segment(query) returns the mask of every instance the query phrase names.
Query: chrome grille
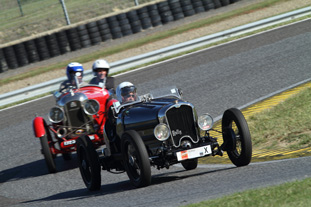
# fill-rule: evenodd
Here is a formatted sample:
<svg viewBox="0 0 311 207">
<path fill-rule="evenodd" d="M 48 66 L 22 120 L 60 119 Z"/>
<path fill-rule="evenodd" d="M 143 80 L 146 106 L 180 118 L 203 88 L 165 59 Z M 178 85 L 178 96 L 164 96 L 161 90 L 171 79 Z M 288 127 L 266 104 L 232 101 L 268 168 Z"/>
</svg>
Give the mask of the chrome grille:
<svg viewBox="0 0 311 207">
<path fill-rule="evenodd" d="M 166 112 L 166 116 L 171 132 L 171 136 L 173 144 L 175 147 L 179 147 L 181 139 L 185 138 L 189 138 L 195 143 L 199 142 L 198 138 L 194 119 L 193 110 L 191 106 L 187 105 L 178 105 L 171 108 Z"/>
<path fill-rule="evenodd" d="M 69 125 L 73 127 L 80 127 L 85 124 L 88 120 L 88 118 L 85 114 L 81 105 L 81 102 L 79 101 L 71 101 L 66 104 L 67 118 L 68 116 Z"/>
</svg>

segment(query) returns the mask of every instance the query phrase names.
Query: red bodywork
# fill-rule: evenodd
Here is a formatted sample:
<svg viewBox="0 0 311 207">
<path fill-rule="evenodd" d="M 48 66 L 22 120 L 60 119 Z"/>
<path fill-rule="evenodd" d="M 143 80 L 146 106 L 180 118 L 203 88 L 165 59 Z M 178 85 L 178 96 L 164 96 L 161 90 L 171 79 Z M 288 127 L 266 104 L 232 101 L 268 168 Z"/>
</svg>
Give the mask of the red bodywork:
<svg viewBox="0 0 311 207">
<path fill-rule="evenodd" d="M 95 115 L 93 115 L 94 121 L 98 128 L 94 134 L 87 134 L 92 141 L 95 147 L 97 147 L 104 144 L 103 135 L 103 128 L 108 116 L 107 115 L 108 110 L 111 105 L 117 100 L 113 99 L 109 99 L 110 95 L 109 96 L 108 90 L 95 86 L 87 86 L 74 90 L 74 93 L 82 93 L 86 95 L 90 99 L 94 99 L 98 101 L 100 105 L 99 112 Z M 33 128 L 35 137 L 40 138 L 47 133 L 48 141 L 51 153 L 55 155 L 62 153 L 66 153 L 76 151 L 76 140 L 79 136 L 74 137 L 60 136 L 56 135 L 58 134 L 57 129 L 62 125 L 58 124 L 53 124 L 47 125 L 43 117 L 36 117 L 33 121 Z M 68 93 L 64 93 L 61 97 L 68 95 Z"/>
</svg>

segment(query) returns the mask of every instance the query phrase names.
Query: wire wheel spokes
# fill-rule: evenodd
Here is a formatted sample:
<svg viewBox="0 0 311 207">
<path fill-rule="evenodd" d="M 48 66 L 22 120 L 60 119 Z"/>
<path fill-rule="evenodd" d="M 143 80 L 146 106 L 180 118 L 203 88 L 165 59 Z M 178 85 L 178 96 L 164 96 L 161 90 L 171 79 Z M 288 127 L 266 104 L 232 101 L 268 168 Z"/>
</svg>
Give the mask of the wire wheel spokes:
<svg viewBox="0 0 311 207">
<path fill-rule="evenodd" d="M 137 153 L 134 146 L 130 143 L 129 142 L 128 148 L 128 152 L 127 150 L 128 154 L 127 152 L 129 166 L 131 171 L 132 171 L 133 175 L 137 180 L 140 177 L 141 173 L 141 172 L 139 164 L 139 160 L 137 158 Z"/>
<path fill-rule="evenodd" d="M 240 110 L 235 108 L 232 108 L 225 111 L 223 115 L 222 122 L 222 126 L 223 134 L 224 144 L 225 142 L 224 149 L 226 150 L 229 157 L 233 164 L 237 166 L 244 166 L 249 164 L 251 160 L 252 152 L 252 145 L 251 138 L 248 126 L 246 121 L 243 115 Z"/>
<path fill-rule="evenodd" d="M 79 158 L 81 165 L 81 173 L 83 174 L 83 178 L 84 177 L 86 182 L 90 183 L 91 179 L 91 168 L 89 164 L 86 156 L 86 153 L 85 149 L 82 149 L 84 147 L 81 147 L 81 151 L 80 158 Z"/>
<path fill-rule="evenodd" d="M 141 187 L 150 185 L 151 181 L 151 170 L 149 156 L 145 145 L 140 135 L 134 130 L 131 130 L 126 132 L 122 135 L 121 142 L 123 158 L 124 166 L 130 180 L 133 185 L 137 187 Z"/>
<path fill-rule="evenodd" d="M 242 134 L 241 136 L 240 131 L 235 121 L 232 121 L 230 125 L 230 126 L 234 133 L 235 137 L 235 150 L 233 150 L 233 155 L 236 155 L 234 156 L 239 157 L 241 155 L 242 151 L 242 144 L 241 140 L 243 139 Z"/>
</svg>

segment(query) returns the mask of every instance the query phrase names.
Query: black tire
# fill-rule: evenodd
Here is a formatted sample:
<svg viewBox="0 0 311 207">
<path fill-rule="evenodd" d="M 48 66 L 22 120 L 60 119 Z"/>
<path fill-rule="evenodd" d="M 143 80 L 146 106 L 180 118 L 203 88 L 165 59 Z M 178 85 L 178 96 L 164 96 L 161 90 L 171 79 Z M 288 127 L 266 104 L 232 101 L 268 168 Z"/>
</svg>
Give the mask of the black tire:
<svg viewBox="0 0 311 207">
<path fill-rule="evenodd" d="M 46 45 L 45 37 L 39 37 L 34 40 L 36 45 L 37 50 L 40 58 L 40 60 L 45 60 L 50 58 L 50 55 L 47 44 Z"/>
<path fill-rule="evenodd" d="M 220 0 L 220 2 L 222 6 L 226 6 L 230 4 L 230 0 Z"/>
<path fill-rule="evenodd" d="M 81 175 L 86 186 L 89 191 L 95 191 L 100 190 L 101 184 L 101 180 L 100 169 L 101 171 L 98 155 L 94 147 L 92 142 L 89 138 L 89 137 L 85 135 L 78 138 L 76 143 L 77 149 L 78 164 L 80 171 Z"/>
<path fill-rule="evenodd" d="M 53 34 L 45 36 L 45 39 L 48 47 L 49 53 L 51 57 L 59 56 L 61 54 L 60 51 L 58 44 L 58 42 L 55 34 Z"/>
<path fill-rule="evenodd" d="M 55 33 L 59 47 L 60 53 L 63 54 L 64 54 L 70 51 L 70 47 L 69 42 L 67 38 L 66 33 L 65 31 L 60 31 L 56 33 Z"/>
<path fill-rule="evenodd" d="M 20 44 L 17 44 L 13 46 L 16 56 L 19 67 L 24 66 L 29 64 L 29 62 L 25 48 L 24 44 L 22 43 L 18 43 Z"/>
<path fill-rule="evenodd" d="M 67 39 L 68 39 L 71 51 L 73 51 L 81 49 L 81 45 L 78 32 L 76 28 L 73 28 L 66 30 Z"/>
<path fill-rule="evenodd" d="M 5 59 L 7 63 L 8 68 L 13 69 L 14 69 L 18 68 L 18 64 L 14 50 L 12 46 L 8 46 L 8 47 L 3 48 L 3 52 Z"/>
<path fill-rule="evenodd" d="M 57 173 L 56 166 L 54 159 L 56 156 L 52 154 L 51 150 L 50 149 L 50 145 L 52 141 L 52 139 L 49 131 L 47 127 L 45 127 L 45 133 L 41 138 L 40 136 L 40 141 L 42 149 L 42 152 L 44 156 L 45 160 L 49 173 Z"/>
<path fill-rule="evenodd" d="M 193 159 L 182 161 L 181 163 L 185 170 L 192 170 L 197 168 L 198 163 L 198 159 L 196 158 L 197 159 Z"/>
<path fill-rule="evenodd" d="M 62 156 L 65 161 L 72 160 L 72 156 L 70 152 L 66 153 L 63 153 Z"/>
<path fill-rule="evenodd" d="M 103 34 L 101 35 L 102 41 L 106 41 L 112 39 L 112 35 L 110 33 L 108 34 Z"/>
<path fill-rule="evenodd" d="M 38 52 L 36 48 L 36 46 L 34 40 L 29 40 L 25 42 L 24 41 L 25 49 L 26 49 L 28 58 L 30 63 L 32 63 L 36 62 L 40 60 Z"/>
<path fill-rule="evenodd" d="M 213 0 L 215 7 L 215 9 L 220 8 L 222 6 L 220 0 Z"/>
<path fill-rule="evenodd" d="M 215 9 L 215 5 L 213 1 L 214 0 L 202 0 L 203 4 L 204 7 L 206 11 L 213 9 Z"/>
<path fill-rule="evenodd" d="M 8 66 L 3 53 L 2 49 L 0 47 L 0 73 L 4 72 L 8 70 Z"/>
<path fill-rule="evenodd" d="M 192 4 L 191 0 L 180 0 L 180 3 L 182 7 L 185 6 L 191 5 Z"/>
<path fill-rule="evenodd" d="M 122 135 L 121 142 L 122 151 L 124 166 L 128 176 L 132 184 L 137 187 L 142 187 L 147 186 L 151 184 L 151 170 L 149 158 L 145 145 L 140 136 L 136 131 L 131 130 L 126 132 Z"/>
<path fill-rule="evenodd" d="M 250 163 L 252 155 L 252 146 L 251 137 L 247 123 L 243 115 L 240 110 L 235 108 L 232 108 L 225 111 L 223 115 L 222 122 L 222 127 L 224 144 L 222 147 L 227 153 L 232 163 L 238 167 L 247 165 Z"/>
</svg>

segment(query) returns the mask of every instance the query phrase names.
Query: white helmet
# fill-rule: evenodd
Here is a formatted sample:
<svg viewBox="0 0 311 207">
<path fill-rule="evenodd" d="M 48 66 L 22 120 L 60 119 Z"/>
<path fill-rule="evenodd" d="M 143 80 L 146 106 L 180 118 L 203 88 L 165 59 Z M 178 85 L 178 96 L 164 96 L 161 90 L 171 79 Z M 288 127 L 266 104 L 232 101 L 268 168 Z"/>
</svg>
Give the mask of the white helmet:
<svg viewBox="0 0 311 207">
<path fill-rule="evenodd" d="M 134 93 L 135 97 L 135 101 L 136 99 L 136 88 L 132 83 L 128 82 L 121 82 L 123 83 L 119 84 L 116 90 L 116 95 L 119 102 L 122 103 L 124 99 L 124 97 L 128 95 L 130 93 Z"/>
<path fill-rule="evenodd" d="M 95 61 L 92 66 L 92 70 L 95 74 L 97 71 L 97 69 L 101 68 L 102 69 L 107 69 L 107 75 L 108 75 L 110 67 L 109 63 L 105 60 L 103 59 L 99 59 Z"/>
</svg>

